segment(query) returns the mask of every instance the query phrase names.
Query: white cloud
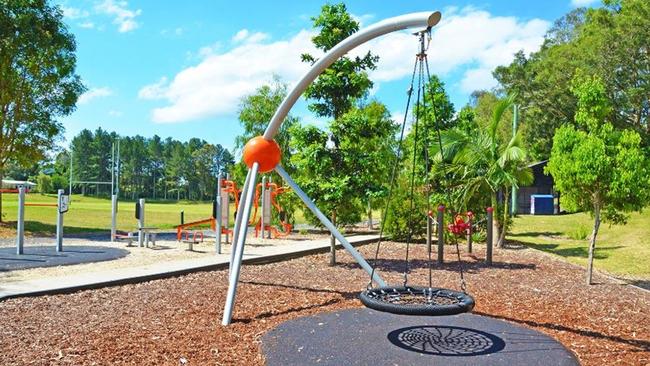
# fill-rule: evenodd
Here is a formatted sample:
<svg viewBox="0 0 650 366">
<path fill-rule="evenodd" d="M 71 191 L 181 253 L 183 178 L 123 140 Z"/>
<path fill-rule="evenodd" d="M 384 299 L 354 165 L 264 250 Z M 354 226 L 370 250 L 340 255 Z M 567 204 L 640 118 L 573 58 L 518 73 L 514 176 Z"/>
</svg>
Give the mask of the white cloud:
<svg viewBox="0 0 650 366">
<path fill-rule="evenodd" d="M 121 117 L 123 114 L 123 112 L 118 110 L 111 110 L 107 113 L 111 116 L 114 117 Z"/>
<path fill-rule="evenodd" d="M 365 14 L 359 15 L 351 14 L 352 18 L 359 23 L 360 27 L 364 27 L 367 24 L 372 20 L 374 19 L 375 15 L 373 14 Z"/>
<path fill-rule="evenodd" d="M 81 23 L 78 25 L 82 28 L 91 29 L 95 27 L 95 24 L 93 22 L 87 21 L 82 23 Z"/>
<path fill-rule="evenodd" d="M 102 3 L 98 4 L 95 8 L 98 13 L 102 13 L 114 17 L 113 22 L 114 24 L 118 25 L 118 32 L 123 33 L 128 32 L 133 30 L 139 26 L 135 19 L 136 17 L 140 15 L 142 11 L 140 9 L 136 10 L 132 10 L 128 9 L 128 2 L 119 0 L 104 0 Z"/>
<path fill-rule="evenodd" d="M 102 87 L 98 88 L 92 88 L 81 95 L 78 100 L 78 104 L 87 104 L 92 100 L 98 98 L 105 97 L 113 95 L 113 91 L 107 87 Z"/>
<path fill-rule="evenodd" d="M 261 42 L 270 38 L 269 34 L 261 32 L 255 32 L 251 33 L 248 29 L 242 29 L 235 34 L 231 39 L 233 43 L 239 43 L 243 42 L 248 43 L 257 43 Z"/>
<path fill-rule="evenodd" d="M 305 52 L 318 54 L 311 42 L 312 33 L 303 30 L 288 40 L 265 42 L 255 33 L 245 32 L 246 34 L 236 37 L 241 44 L 225 52 L 218 52 L 209 47 L 200 51 L 204 58 L 198 65 L 189 67 L 181 71 L 170 82 L 166 77 L 153 84 L 143 87 L 138 94 L 141 99 L 161 99 L 167 101 L 169 105 L 153 109 L 152 116 L 153 122 L 164 123 L 180 122 L 215 116 L 236 113 L 241 98 L 253 92 L 263 84 L 271 81 L 274 74 L 278 75 L 285 81 L 293 83 L 308 70 L 309 65 L 300 61 L 300 55 Z"/>
<path fill-rule="evenodd" d="M 471 92 L 476 89 L 488 88 L 494 86 L 496 82 L 491 76 L 487 77 L 485 72 L 493 70 L 497 66 L 510 63 L 515 53 L 522 49 L 527 53 L 537 50 L 543 41 L 544 36 L 551 23 L 540 19 L 534 19 L 527 21 L 520 21 L 513 17 L 504 17 L 494 16 L 485 11 L 469 8 L 458 10 L 450 7 L 439 25 L 434 28 L 428 52 L 431 72 L 443 75 L 464 68 L 468 68 L 461 83 L 462 90 Z M 391 34 L 372 41 L 354 51 L 353 55 L 361 55 L 370 50 L 381 57 L 377 69 L 370 74 L 373 79 L 380 82 L 399 79 L 412 73 L 416 54 L 419 48 L 416 38 L 409 31 Z"/>
<path fill-rule="evenodd" d="M 163 79 L 140 89 L 139 98 L 165 100 L 167 105 L 153 109 L 152 120 L 161 123 L 173 123 L 235 113 L 241 97 L 249 94 L 264 83 L 270 81 L 274 73 L 291 84 L 306 72 L 309 66 L 300 61 L 300 55 L 305 52 L 320 55 L 311 42 L 312 32 L 303 29 L 289 40 L 269 42 L 267 34 L 242 29 L 232 37 L 233 49 L 223 51 L 219 43 L 201 48 L 198 53 L 202 58 L 198 64 L 180 71 L 172 80 Z M 431 72 L 443 75 L 459 71 L 463 76 L 459 86 L 465 92 L 489 88 L 496 84 L 490 73 L 496 66 L 510 63 L 515 52 L 522 49 L 528 53 L 538 49 L 551 23 L 538 19 L 521 21 L 514 17 L 501 17 L 473 8 L 456 9 L 450 8 L 440 24 L 435 27 L 428 52 Z M 381 57 L 378 66 L 370 77 L 378 83 L 400 79 L 412 73 L 415 55 L 418 51 L 417 39 L 408 31 L 390 34 L 372 41 L 353 51 L 352 55 L 363 55 L 369 50 Z"/>
<path fill-rule="evenodd" d="M 71 7 L 67 7 L 63 6 L 62 9 L 64 17 L 71 19 L 76 19 L 85 18 L 89 16 L 90 15 L 88 11 L 78 8 Z"/>
<path fill-rule="evenodd" d="M 571 6 L 576 7 L 584 7 L 589 6 L 597 2 L 597 0 L 571 0 Z"/>
</svg>

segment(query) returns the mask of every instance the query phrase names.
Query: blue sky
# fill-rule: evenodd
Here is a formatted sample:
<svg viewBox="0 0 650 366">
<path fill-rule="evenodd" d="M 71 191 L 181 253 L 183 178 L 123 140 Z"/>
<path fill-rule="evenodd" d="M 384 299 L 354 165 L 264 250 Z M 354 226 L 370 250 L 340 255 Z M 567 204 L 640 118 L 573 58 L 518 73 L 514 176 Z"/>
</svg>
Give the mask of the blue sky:
<svg viewBox="0 0 650 366">
<path fill-rule="evenodd" d="M 240 131 L 237 116 L 239 100 L 270 80 L 275 73 L 291 86 L 308 68 L 299 61 L 299 54 L 306 51 L 314 52 L 309 40 L 313 33 L 310 17 L 318 14 L 323 1 L 248 1 L 196 0 L 188 1 L 60 0 L 56 2 L 63 8 L 66 22 L 77 41 L 77 71 L 89 90 L 79 99 L 77 111 L 61 120 L 66 128 L 64 145 L 83 128 L 94 130 L 98 127 L 124 135 L 169 136 L 182 140 L 197 137 L 232 149 L 234 138 Z M 538 48 L 546 31 L 556 19 L 577 6 L 593 5 L 594 0 L 503 1 L 367 1 L 345 1 L 350 12 L 365 26 L 383 19 L 412 12 L 440 10 L 444 18 L 434 30 L 429 56 L 432 72 L 441 76 L 457 109 L 466 104 L 471 91 L 495 86 L 490 72 L 495 66 L 508 63 L 519 48 L 530 52 Z M 373 42 L 358 52 L 370 49 L 381 57 L 378 68 L 371 76 L 376 83 L 372 96 L 387 104 L 397 120 L 403 113 L 405 93 L 417 43 L 407 32 L 389 35 Z M 306 123 L 324 123 L 311 115 L 303 100 L 291 111 Z"/>
</svg>

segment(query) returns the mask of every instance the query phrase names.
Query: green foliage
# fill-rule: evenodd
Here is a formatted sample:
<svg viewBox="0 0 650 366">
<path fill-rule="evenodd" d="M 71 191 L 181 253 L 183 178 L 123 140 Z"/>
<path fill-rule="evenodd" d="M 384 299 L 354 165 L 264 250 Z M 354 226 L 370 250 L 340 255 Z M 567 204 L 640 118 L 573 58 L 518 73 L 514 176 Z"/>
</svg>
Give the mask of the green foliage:
<svg viewBox="0 0 650 366">
<path fill-rule="evenodd" d="M 391 161 L 392 151 L 396 129 L 385 106 L 377 102 L 372 102 L 365 106 L 354 109 L 329 124 L 329 133 L 314 126 L 296 126 L 291 130 L 293 152 L 291 158 L 292 163 L 297 167 L 296 179 L 300 185 L 316 202 L 318 206 L 330 215 L 336 215 L 336 222 L 341 225 L 357 223 L 369 200 L 376 199 L 385 195 L 389 165 Z M 316 223 L 314 218 L 307 215 L 311 222 Z"/>
<path fill-rule="evenodd" d="M 58 117 L 68 115 L 74 110 L 77 99 L 84 89 L 79 76 L 75 74 L 76 58 L 75 54 L 76 48 L 74 37 L 68 30 L 62 19 L 62 12 L 58 7 L 49 5 L 46 0 L 1 0 L 0 5 L 0 112 L 0 125 L 0 177 L 6 163 L 11 160 L 23 165 L 29 165 L 43 158 L 46 152 L 53 147 L 62 128 L 61 123 L 57 121 Z"/>
<path fill-rule="evenodd" d="M 351 109 L 356 101 L 366 95 L 368 90 L 374 85 L 367 75 L 367 70 L 375 70 L 378 58 L 369 52 L 363 57 L 351 58 L 347 56 L 341 57 L 320 74 L 316 80 L 305 90 L 306 98 L 316 100 L 309 105 L 309 109 L 320 116 L 338 118 Z M 312 38 L 314 45 L 323 51 L 327 51 L 359 29 L 359 24 L 347 11 L 345 4 L 341 3 L 333 5 L 327 4 L 322 7 L 319 16 L 312 18 L 314 28 L 318 29 L 319 33 Z M 317 61 L 312 55 L 302 54 L 302 61 L 313 64 Z"/>
<path fill-rule="evenodd" d="M 139 197 L 200 200 L 211 199 L 216 191 L 216 177 L 219 172 L 224 173 L 231 171 L 234 159 L 231 153 L 220 145 L 212 145 L 201 139 L 193 138 L 184 143 L 170 138 L 163 140 L 155 135 L 151 138 L 145 138 L 141 136 L 121 137 L 114 132 L 110 133 L 98 128 L 94 133 L 88 130 L 82 130 L 71 142 L 74 181 L 111 181 L 111 150 L 113 142 L 120 144 L 120 198 L 135 199 Z M 85 194 L 90 193 L 101 196 L 110 196 L 110 185 L 73 184 L 73 192 Z M 58 156 L 55 162 L 55 171 L 64 173 L 68 177 L 69 158 L 67 154 Z"/>
<path fill-rule="evenodd" d="M 564 201 L 574 208 L 591 212 L 594 217 L 594 226 L 589 251 L 587 282 L 591 283 L 594 254 L 601 218 L 614 224 L 626 222 L 628 212 L 641 210 L 647 203 L 650 198 L 650 161 L 641 147 L 641 136 L 630 129 L 619 131 L 607 120 L 612 118 L 610 104 L 600 78 L 578 75 L 574 78 L 572 90 L 578 101 L 578 109 L 575 115 L 575 122 L 578 128 L 568 124 L 557 129 L 550 160 L 546 170 L 553 175 L 556 187 L 563 195 Z"/>
<path fill-rule="evenodd" d="M 396 185 L 386 217 L 386 221 L 384 231 L 394 240 L 406 240 L 410 235 L 417 237 L 426 234 L 426 210 L 427 204 L 426 199 L 426 195 L 421 192 L 415 192 L 411 201 L 410 188 L 410 181 L 407 176 L 403 176 Z"/>
<path fill-rule="evenodd" d="M 552 153 L 547 169 L 553 176 L 558 190 L 562 192 L 564 201 L 571 208 L 590 211 L 604 209 L 605 218 L 617 223 L 625 221 L 621 213 L 642 209 L 650 195 L 650 162 L 640 145 L 641 141 L 639 134 L 631 130 L 617 131 L 606 119 L 611 115 L 611 109 L 600 79 L 596 77 L 577 77 L 572 89 L 579 101 L 576 116 L 576 123 L 581 129 L 568 125 L 563 126 L 556 131 Z"/>
<path fill-rule="evenodd" d="M 572 81 L 581 69 L 599 76 L 613 112 L 608 119 L 615 128 L 631 128 L 640 133 L 644 146 L 650 145 L 650 105 L 648 101 L 650 94 L 650 79 L 647 74 L 650 69 L 650 58 L 647 54 L 648 45 L 647 41 L 650 37 L 650 2 L 643 0 L 606 1 L 606 6 L 594 9 L 576 9 L 558 20 L 546 36 L 544 44 L 539 51 L 527 56 L 520 52 L 509 66 L 496 68 L 494 75 L 506 92 L 518 94 L 517 103 L 524 106 L 521 117 L 523 137 L 530 146 L 532 156 L 537 159 L 546 159 L 550 154 L 555 130 L 568 121 L 576 121 L 577 100 L 572 90 Z"/>
<path fill-rule="evenodd" d="M 69 188 L 68 183 L 69 179 L 65 176 L 57 174 L 53 174 L 51 178 L 52 185 L 53 191 L 54 192 L 58 191 L 58 189 L 62 189 L 66 190 Z"/>
<path fill-rule="evenodd" d="M 569 237 L 574 240 L 585 240 L 588 236 L 589 234 L 587 226 L 583 225 L 580 225 L 576 227 L 576 228 L 569 232 Z"/>
<path fill-rule="evenodd" d="M 38 191 L 42 194 L 47 193 L 52 193 L 53 191 L 53 186 L 51 177 L 45 174 L 41 173 L 37 176 L 37 187 Z"/>
</svg>

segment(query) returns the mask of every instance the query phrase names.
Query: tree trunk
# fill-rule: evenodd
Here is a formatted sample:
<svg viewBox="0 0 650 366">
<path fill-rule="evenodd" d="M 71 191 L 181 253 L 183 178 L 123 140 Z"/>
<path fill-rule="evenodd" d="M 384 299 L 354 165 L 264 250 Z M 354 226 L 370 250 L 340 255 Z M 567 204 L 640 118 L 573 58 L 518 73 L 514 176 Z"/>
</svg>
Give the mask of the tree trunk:
<svg viewBox="0 0 650 366">
<path fill-rule="evenodd" d="M 498 213 L 498 203 L 497 192 L 492 192 L 492 199 L 491 197 L 492 208 L 494 209 L 493 222 L 493 242 L 497 242 L 497 247 L 499 246 L 498 242 L 498 238 L 500 237 Z"/>
<path fill-rule="evenodd" d="M 509 212 L 508 207 L 508 201 L 509 193 L 507 188 L 506 187 L 504 194 L 504 203 L 503 208 L 504 206 L 503 215 L 503 220 L 501 224 L 501 229 L 500 233 L 498 237 L 497 246 L 499 248 L 503 248 L 504 243 L 506 234 L 507 232 L 507 225 Z"/>
<path fill-rule="evenodd" d="M 335 253 L 336 240 L 333 234 L 331 234 L 330 243 L 330 261 L 329 265 L 331 266 L 335 266 L 336 264 L 336 251 Z M 331 220 L 333 225 L 336 226 L 336 212 L 337 211 L 333 210 L 331 216 Z"/>
<path fill-rule="evenodd" d="M 373 226 L 372 215 L 371 201 L 369 197 L 368 202 L 368 228 L 369 230 L 373 230 Z"/>
<path fill-rule="evenodd" d="M 594 203 L 594 225 L 590 242 L 589 250 L 588 255 L 587 278 L 587 284 L 590 285 L 592 284 L 593 264 L 594 255 L 595 251 L 596 238 L 599 230 L 600 222 L 600 203 Z"/>
</svg>

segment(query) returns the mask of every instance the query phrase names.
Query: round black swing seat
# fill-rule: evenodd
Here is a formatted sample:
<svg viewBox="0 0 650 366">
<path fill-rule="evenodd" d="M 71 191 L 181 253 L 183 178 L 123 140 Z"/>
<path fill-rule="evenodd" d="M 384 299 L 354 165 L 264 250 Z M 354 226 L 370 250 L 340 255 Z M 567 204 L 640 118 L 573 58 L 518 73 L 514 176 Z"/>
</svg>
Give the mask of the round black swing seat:
<svg viewBox="0 0 650 366">
<path fill-rule="evenodd" d="M 397 314 L 409 315 L 438 316 L 452 315 L 469 312 L 472 310 L 475 304 L 474 298 L 465 293 L 441 288 L 406 286 L 399 287 L 387 286 L 368 289 L 360 294 L 360 300 L 367 307 L 379 311 Z"/>
</svg>

